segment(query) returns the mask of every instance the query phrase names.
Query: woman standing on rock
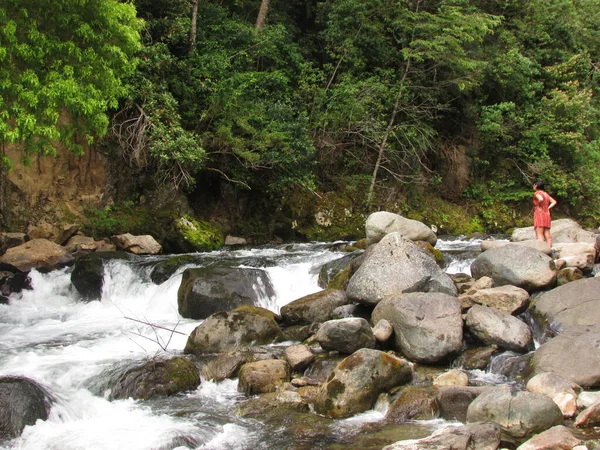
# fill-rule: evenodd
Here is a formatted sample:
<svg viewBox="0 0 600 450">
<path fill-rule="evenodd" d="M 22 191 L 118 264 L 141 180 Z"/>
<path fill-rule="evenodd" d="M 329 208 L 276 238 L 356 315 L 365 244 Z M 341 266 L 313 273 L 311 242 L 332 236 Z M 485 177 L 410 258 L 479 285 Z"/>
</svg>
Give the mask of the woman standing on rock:
<svg viewBox="0 0 600 450">
<path fill-rule="evenodd" d="M 544 183 L 541 181 L 536 181 L 533 186 L 534 194 L 533 202 L 534 206 L 534 214 L 533 219 L 536 239 L 546 241 L 551 249 L 552 245 L 552 239 L 550 230 L 551 226 L 551 218 L 550 209 L 554 207 L 557 203 L 544 189 Z"/>
</svg>

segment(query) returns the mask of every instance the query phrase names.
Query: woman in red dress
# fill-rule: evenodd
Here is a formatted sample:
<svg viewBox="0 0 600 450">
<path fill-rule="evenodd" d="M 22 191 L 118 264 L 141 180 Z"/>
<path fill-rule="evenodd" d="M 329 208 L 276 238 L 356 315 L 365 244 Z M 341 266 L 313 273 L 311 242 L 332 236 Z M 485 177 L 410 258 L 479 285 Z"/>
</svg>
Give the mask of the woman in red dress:
<svg viewBox="0 0 600 450">
<path fill-rule="evenodd" d="M 550 231 L 551 225 L 551 218 L 550 209 L 554 207 L 557 202 L 548 193 L 544 191 L 544 183 L 540 181 L 536 181 L 533 186 L 534 194 L 533 200 L 534 208 L 534 215 L 533 219 L 536 239 L 546 241 L 551 248 L 552 246 L 552 239 Z"/>
</svg>

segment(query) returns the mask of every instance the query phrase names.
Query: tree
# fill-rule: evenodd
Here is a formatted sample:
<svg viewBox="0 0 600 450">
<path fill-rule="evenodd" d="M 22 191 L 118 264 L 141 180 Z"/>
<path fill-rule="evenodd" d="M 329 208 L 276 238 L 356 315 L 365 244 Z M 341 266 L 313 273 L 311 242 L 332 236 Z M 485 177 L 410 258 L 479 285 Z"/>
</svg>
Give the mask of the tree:
<svg viewBox="0 0 600 450">
<path fill-rule="evenodd" d="M 261 0 L 261 2 L 255 25 L 256 28 L 259 29 L 263 28 L 265 24 L 269 8 L 269 6 L 270 0 Z"/>
<path fill-rule="evenodd" d="M 4 0 L 0 6 L 0 115 L 0 142 L 22 144 L 26 155 L 33 153 L 55 154 L 54 144 L 59 141 L 75 152 L 82 153 L 84 142 L 90 143 L 106 133 L 109 122 L 106 110 L 117 107 L 118 100 L 125 92 L 123 77 L 135 71 L 136 61 L 134 56 L 140 45 L 141 22 L 136 19 L 134 6 L 114 0 L 83 0 L 76 2 L 68 0 Z"/>
</svg>

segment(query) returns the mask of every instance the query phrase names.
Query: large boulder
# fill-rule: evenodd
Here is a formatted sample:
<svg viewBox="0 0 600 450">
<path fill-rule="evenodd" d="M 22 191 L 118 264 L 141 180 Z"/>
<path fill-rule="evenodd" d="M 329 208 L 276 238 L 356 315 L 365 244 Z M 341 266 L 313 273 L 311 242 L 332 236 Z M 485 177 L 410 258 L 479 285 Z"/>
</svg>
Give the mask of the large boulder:
<svg viewBox="0 0 600 450">
<path fill-rule="evenodd" d="M 412 367 L 408 361 L 374 349 L 361 349 L 343 360 L 333 371 L 325 383 L 321 386 L 315 406 L 316 412 L 332 418 L 345 418 L 372 408 L 379 394 L 411 380 L 412 376 Z"/>
<path fill-rule="evenodd" d="M 151 280 L 156 284 L 161 284 L 171 278 L 182 266 L 194 263 L 195 259 L 192 255 L 186 254 L 168 257 L 168 259 L 158 262 L 153 268 L 150 275 Z"/>
<path fill-rule="evenodd" d="M 218 312 L 210 316 L 199 325 L 190 335 L 184 349 L 184 353 L 201 354 L 219 353 L 246 348 L 255 345 L 270 344 L 281 340 L 283 334 L 275 320 L 274 314 L 266 309 L 255 307 L 241 307 L 229 312 L 224 311 Z"/>
<path fill-rule="evenodd" d="M 164 360 L 153 359 L 135 367 L 127 369 L 118 378 L 110 390 L 109 399 L 120 399 L 130 398 L 138 399 L 147 399 L 162 396 L 169 396 L 182 392 L 196 389 L 200 384 L 200 376 L 197 368 L 188 358 L 180 357 L 175 357 Z"/>
<path fill-rule="evenodd" d="M 439 429 L 429 437 L 417 440 L 410 440 L 400 441 L 385 447 L 381 450 L 495 450 L 500 448 L 501 438 L 501 433 L 494 424 L 488 423 L 473 423 L 459 426 L 452 425 Z"/>
<path fill-rule="evenodd" d="M 412 292 L 440 292 L 451 295 L 456 295 L 456 288 L 452 280 L 436 263 L 434 259 L 413 242 L 405 238 L 398 231 L 385 236 L 366 257 L 364 261 L 349 281 L 346 291 L 349 299 L 366 304 L 375 305 L 386 296 Z"/>
<path fill-rule="evenodd" d="M 527 351 L 532 344 L 532 333 L 527 324 L 510 314 L 495 308 L 476 305 L 467 312 L 465 323 L 471 333 L 484 343 L 488 345 L 493 345 L 510 350 L 522 352 Z"/>
<path fill-rule="evenodd" d="M 460 296 L 459 300 L 463 305 L 468 304 L 478 304 L 484 306 L 493 307 L 499 310 L 507 312 L 510 314 L 518 313 L 526 309 L 530 295 L 526 290 L 515 286 L 506 285 L 502 286 L 478 290 L 472 293 L 465 294 Z"/>
<path fill-rule="evenodd" d="M 74 258 L 65 248 L 46 239 L 33 239 L 21 245 L 14 247 L 8 249 L 4 255 L 0 259 L 0 263 L 8 265 L 22 272 L 28 272 L 33 269 L 44 272 L 48 272 L 67 265 L 71 263 Z"/>
<path fill-rule="evenodd" d="M 575 383 L 580 386 L 588 388 L 600 386 L 600 324 L 591 326 L 572 326 L 563 331 L 557 336 L 540 346 L 533 355 L 532 364 L 536 373 L 547 372 L 553 372 Z"/>
<path fill-rule="evenodd" d="M 561 219 L 557 220 L 553 220 L 551 230 L 553 241 L 553 243 L 573 243 L 578 242 L 595 243 L 595 237 L 594 233 L 585 230 L 575 221 L 571 219 Z M 516 242 L 534 239 L 535 237 L 535 232 L 533 226 L 529 227 L 517 228 L 512 233 L 510 240 Z"/>
<path fill-rule="evenodd" d="M 533 316 L 542 326 L 547 322 L 553 330 L 558 331 L 574 325 L 591 325 L 600 324 L 600 278 L 595 277 L 577 280 L 543 293 L 537 297 L 530 308 Z"/>
<path fill-rule="evenodd" d="M 411 360 L 426 363 L 431 363 L 439 361 L 460 350 L 462 346 L 463 332 L 463 324 L 460 305 L 456 297 L 440 293 L 410 293 L 401 295 L 387 297 L 378 304 L 372 313 L 372 322 L 376 323 L 382 319 L 386 319 L 392 324 L 394 331 L 394 339 L 396 347 Z"/>
<path fill-rule="evenodd" d="M 190 216 L 186 215 L 174 220 L 168 234 L 165 238 L 165 246 L 175 253 L 207 252 L 220 249 L 224 243 L 224 237 L 222 232 L 215 226 L 208 222 L 196 219 Z"/>
<path fill-rule="evenodd" d="M 369 244 L 377 243 L 385 236 L 390 233 L 397 232 L 407 239 L 414 241 L 422 241 L 429 242 L 434 247 L 438 239 L 431 228 L 421 222 L 414 220 L 405 218 L 397 214 L 383 211 L 379 211 L 371 214 L 366 221 L 365 227 L 367 240 Z"/>
<path fill-rule="evenodd" d="M 275 294 L 270 278 L 264 270 L 251 268 L 206 267 L 204 268 L 189 268 L 184 271 L 181 283 L 178 292 L 178 309 L 182 317 L 194 319 L 204 319 L 218 311 L 231 310 L 244 305 L 252 306 L 267 305 L 271 302 Z"/>
<path fill-rule="evenodd" d="M 33 425 L 38 419 L 46 420 L 53 400 L 50 394 L 40 385 L 34 381 L 24 377 L 4 376 L 0 378 L 0 439 L 11 439 L 19 436 L 27 425 Z"/>
<path fill-rule="evenodd" d="M 544 395 L 525 391 L 513 391 L 507 386 L 488 388 L 475 399 L 470 405 L 467 412 L 467 422 L 491 422 L 496 424 L 510 437 L 520 439 L 529 435 L 547 430 L 552 427 L 563 423 L 563 417 L 559 408 L 551 399 Z"/>
<path fill-rule="evenodd" d="M 335 350 L 341 353 L 350 354 L 362 348 L 374 348 L 376 344 L 376 340 L 368 321 L 363 318 L 344 318 L 346 319 L 331 320 L 323 323 L 320 327 L 316 335 L 316 339 L 324 350 Z"/>
<path fill-rule="evenodd" d="M 538 434 L 517 447 L 517 450 L 548 450 L 552 449 L 561 450 L 569 450 L 576 447 L 582 443 L 581 439 L 575 437 L 569 428 L 562 425 L 558 425 Z"/>
<path fill-rule="evenodd" d="M 554 262 L 549 256 L 530 247 L 512 243 L 501 247 L 489 250 L 479 255 L 473 262 L 470 267 L 473 277 L 478 278 L 488 276 L 494 280 L 495 286 L 512 285 L 522 288 L 530 292 L 550 288 L 556 283 L 556 274 Z"/>
<path fill-rule="evenodd" d="M 280 312 L 282 321 L 287 324 L 307 324 L 324 322 L 332 318 L 334 310 L 338 307 L 348 304 L 348 300 L 345 291 L 341 290 L 328 289 L 311 294 L 293 301 L 281 307 Z"/>
<path fill-rule="evenodd" d="M 150 235 L 143 235 L 135 236 L 129 233 L 124 233 L 126 234 L 116 235 L 111 237 L 112 242 L 116 245 L 117 249 L 140 255 L 152 255 L 160 253 L 163 247 Z"/>
</svg>

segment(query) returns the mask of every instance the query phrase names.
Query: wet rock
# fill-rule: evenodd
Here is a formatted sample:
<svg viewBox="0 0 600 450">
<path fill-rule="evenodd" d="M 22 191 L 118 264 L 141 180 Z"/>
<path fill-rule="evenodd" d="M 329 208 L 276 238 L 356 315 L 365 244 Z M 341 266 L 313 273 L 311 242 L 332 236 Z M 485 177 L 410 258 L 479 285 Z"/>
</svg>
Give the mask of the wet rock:
<svg viewBox="0 0 600 450">
<path fill-rule="evenodd" d="M 290 380 L 290 367 L 286 361 L 274 359 L 275 360 L 266 360 L 247 363 L 240 368 L 239 374 L 238 391 L 250 395 L 275 392 L 281 384 Z"/>
<path fill-rule="evenodd" d="M 366 221 L 365 227 L 368 244 L 378 243 L 388 234 L 395 232 L 412 241 L 424 241 L 429 243 L 434 246 L 437 241 L 437 237 L 431 228 L 421 222 L 403 217 L 397 214 L 383 211 L 379 211 L 371 214 Z"/>
<path fill-rule="evenodd" d="M 512 380 L 528 380 L 533 374 L 533 365 L 532 360 L 534 353 L 519 354 L 511 351 L 506 351 L 495 356 L 490 363 L 489 370 L 492 373 L 500 375 Z"/>
<path fill-rule="evenodd" d="M 376 324 L 373 329 L 373 333 L 375 337 L 378 342 L 386 342 L 392 336 L 393 332 L 393 328 L 392 324 L 388 321 L 384 319 L 380 319 Z"/>
<path fill-rule="evenodd" d="M 317 332 L 320 325 L 320 323 L 315 323 L 308 325 L 294 325 L 283 328 L 283 341 L 298 341 L 302 342 L 308 339 Z"/>
<path fill-rule="evenodd" d="M 210 316 L 199 325 L 190 335 L 184 349 L 184 353 L 201 354 L 220 353 L 233 350 L 238 350 L 255 345 L 271 344 L 280 340 L 283 335 L 272 312 L 262 308 L 254 307 L 241 307 L 229 312 L 221 311 Z"/>
<path fill-rule="evenodd" d="M 13 232 L 0 232 L 0 255 L 2 255 L 10 248 L 16 247 L 21 245 L 25 243 L 28 238 L 25 233 Z"/>
<path fill-rule="evenodd" d="M 70 264 L 74 258 L 66 249 L 46 239 L 33 239 L 21 245 L 8 249 L 4 255 L 0 259 L 0 263 L 5 264 L 22 272 L 29 272 L 32 268 L 44 272 L 46 272 L 54 270 Z"/>
<path fill-rule="evenodd" d="M 511 314 L 519 313 L 526 309 L 530 295 L 526 290 L 513 286 L 507 285 L 498 287 L 480 289 L 471 294 L 466 294 L 459 297 L 460 304 L 468 303 L 491 307 Z"/>
<path fill-rule="evenodd" d="M 34 424 L 38 419 L 47 420 L 53 398 L 46 389 L 33 380 L 23 377 L 4 376 L 0 378 L 0 439 L 10 439 L 20 436 L 25 426 Z"/>
<path fill-rule="evenodd" d="M 181 283 L 177 293 L 179 313 L 186 318 L 197 319 L 205 319 L 215 312 L 231 310 L 244 305 L 250 306 L 259 304 L 265 299 L 270 299 L 274 297 L 274 290 L 268 274 L 264 270 L 248 268 L 206 267 L 207 268 L 189 268 L 184 271 Z"/>
<path fill-rule="evenodd" d="M 323 323 L 316 334 L 316 339 L 324 350 L 335 350 L 345 354 L 350 354 L 362 348 L 374 348 L 376 344 L 376 340 L 372 330 L 368 322 L 362 318 L 349 318 L 345 319 L 331 320 Z"/>
<path fill-rule="evenodd" d="M 285 349 L 284 356 L 292 370 L 301 371 L 309 365 L 315 360 L 315 356 L 309 347 L 305 345 L 293 345 Z"/>
<path fill-rule="evenodd" d="M 394 444 L 384 447 L 383 450 L 440 450 L 444 449 L 461 450 L 495 450 L 500 447 L 501 439 L 501 433 L 492 423 L 475 423 L 465 425 L 453 426 L 449 426 L 436 431 L 429 437 L 415 441 L 411 440 L 398 442 Z"/>
<path fill-rule="evenodd" d="M 578 414 L 575 420 L 574 425 L 577 427 L 586 427 L 597 426 L 600 422 L 600 401 L 597 401 Z"/>
<path fill-rule="evenodd" d="M 439 406 L 439 416 L 446 420 L 466 422 L 467 412 L 469 406 L 475 398 L 483 392 L 487 388 L 480 386 L 439 386 L 437 393 L 437 402 Z"/>
<path fill-rule="evenodd" d="M 377 350 L 369 349 L 361 349 L 346 358 L 337 366 L 319 391 L 318 399 L 315 403 L 315 410 L 320 414 L 333 418 L 339 418 L 348 417 L 367 410 L 372 407 L 380 393 L 385 392 L 394 387 L 410 381 L 412 374 L 411 365 L 405 360 Z"/>
<path fill-rule="evenodd" d="M 408 292 L 440 292 L 450 295 L 456 295 L 456 288 L 450 277 L 438 266 L 433 258 L 411 241 L 402 237 L 399 233 L 391 233 L 384 237 L 366 257 L 363 263 L 353 275 L 348 284 L 346 291 L 349 299 L 368 305 L 377 305 L 385 296 L 398 295 Z"/>
<path fill-rule="evenodd" d="M 492 422 L 498 424 L 502 431 L 509 436 L 519 439 L 535 433 L 542 432 L 553 426 L 563 424 L 563 417 L 561 411 L 555 403 L 545 395 L 522 391 L 512 391 L 507 387 L 492 387 L 487 389 L 472 402 L 467 411 L 467 422 Z"/>
<path fill-rule="evenodd" d="M 439 361 L 460 350 L 462 346 L 463 332 L 463 323 L 459 301 L 454 297 L 446 294 L 434 293 L 412 293 L 387 297 L 379 303 L 373 311 L 372 320 L 375 324 L 382 319 L 386 319 L 392 324 L 394 331 L 394 341 L 397 348 L 410 359 L 418 362 L 431 363 Z"/>
<path fill-rule="evenodd" d="M 274 414 L 280 416 L 289 414 L 291 411 L 308 412 L 309 406 L 297 392 L 281 390 L 269 393 L 265 393 L 255 398 L 247 400 L 239 405 L 234 412 L 238 416 L 246 418 L 252 418 L 264 420 L 266 416 L 272 418 Z"/>
<path fill-rule="evenodd" d="M 161 284 L 170 279 L 172 275 L 176 273 L 179 268 L 183 266 L 194 262 L 194 257 L 191 255 L 178 255 L 169 258 L 156 264 L 152 270 L 150 276 L 153 283 L 157 284 Z"/>
<path fill-rule="evenodd" d="M 523 288 L 529 292 L 546 289 L 553 286 L 556 281 L 555 264 L 549 256 L 530 247 L 517 244 L 510 243 L 504 246 L 484 252 L 475 259 L 471 265 L 471 272 L 474 277 L 488 276 L 493 278 L 496 286 L 511 285 Z"/>
<path fill-rule="evenodd" d="M 324 290 L 301 298 L 293 301 L 283 306 L 280 310 L 281 319 L 284 323 L 291 324 L 310 324 L 314 322 L 324 322 L 331 319 L 335 308 L 347 304 L 348 300 L 344 291 L 340 290 Z"/>
<path fill-rule="evenodd" d="M 334 277 L 344 270 L 348 269 L 351 263 L 358 255 L 357 253 L 351 253 L 335 260 L 331 261 L 327 263 L 322 266 L 319 272 L 318 282 L 318 286 L 324 289 L 326 289 L 331 281 L 335 278 Z"/>
<path fill-rule="evenodd" d="M 25 289 L 31 289 L 31 281 L 26 273 L 18 272 L 14 273 L 12 272 L 4 271 L 0 273 L 0 293 L 7 297 L 14 293 L 18 293 Z"/>
<path fill-rule="evenodd" d="M 458 357 L 456 365 L 461 368 L 467 370 L 485 370 L 494 354 L 498 352 L 498 348 L 495 346 L 491 346 L 487 347 L 482 347 L 467 349 Z"/>
<path fill-rule="evenodd" d="M 438 417 L 439 413 L 439 405 L 437 401 L 437 389 L 433 387 L 411 386 L 405 386 L 400 392 L 392 401 L 388 409 L 385 417 L 388 422 L 400 424 L 405 423 L 410 420 L 430 420 Z"/>
<path fill-rule="evenodd" d="M 562 425 L 557 425 L 537 435 L 520 445 L 516 450 L 570 450 L 582 443 L 580 439 L 576 438 L 568 428 Z"/>
<path fill-rule="evenodd" d="M 532 344 L 532 333 L 529 327 L 523 322 L 510 314 L 496 309 L 483 306 L 475 305 L 468 312 L 466 318 L 465 323 L 471 333 L 487 345 L 493 345 L 515 351 L 526 351 Z"/>
<path fill-rule="evenodd" d="M 453 369 L 444 373 L 436 378 L 433 382 L 433 386 L 469 386 L 469 380 L 468 376 L 464 371 L 457 369 Z"/>
<path fill-rule="evenodd" d="M 216 358 L 208 362 L 202 366 L 200 372 L 203 379 L 219 382 L 229 378 L 237 377 L 239 370 L 245 363 L 254 361 L 254 354 L 250 351 L 232 351 L 217 356 Z"/>
<path fill-rule="evenodd" d="M 76 259 L 73 268 L 70 279 L 72 284 L 81 295 L 88 301 L 101 299 L 104 276 L 104 269 L 106 261 L 115 260 L 128 260 L 131 258 L 126 252 L 104 252 L 102 253 L 92 253 L 84 255 Z"/>
<path fill-rule="evenodd" d="M 469 288 L 466 293 L 467 295 L 471 295 L 481 290 L 486 289 L 490 289 L 494 288 L 494 281 L 491 277 L 483 276 L 473 282 Z"/>
<path fill-rule="evenodd" d="M 580 386 L 554 373 L 540 373 L 529 380 L 526 387 L 528 391 L 542 394 L 547 396 L 555 402 L 565 417 L 570 417 L 574 416 L 577 410 L 577 398 L 578 394 L 581 390 Z"/>
</svg>

